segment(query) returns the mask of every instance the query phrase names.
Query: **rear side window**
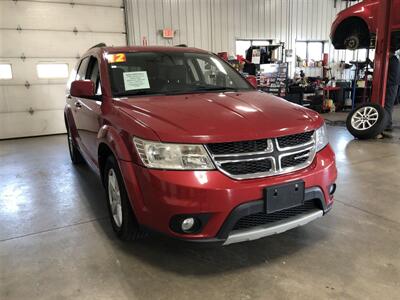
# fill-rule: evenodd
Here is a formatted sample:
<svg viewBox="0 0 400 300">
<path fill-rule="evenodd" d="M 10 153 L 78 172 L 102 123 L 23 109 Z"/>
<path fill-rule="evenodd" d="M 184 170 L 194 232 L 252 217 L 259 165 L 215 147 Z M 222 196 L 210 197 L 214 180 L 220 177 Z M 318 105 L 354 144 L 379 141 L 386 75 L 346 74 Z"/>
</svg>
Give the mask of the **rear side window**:
<svg viewBox="0 0 400 300">
<path fill-rule="evenodd" d="M 85 80 L 86 78 L 87 69 L 89 61 L 89 57 L 87 57 L 83 59 L 80 64 L 78 70 L 76 77 L 76 80 Z"/>
</svg>

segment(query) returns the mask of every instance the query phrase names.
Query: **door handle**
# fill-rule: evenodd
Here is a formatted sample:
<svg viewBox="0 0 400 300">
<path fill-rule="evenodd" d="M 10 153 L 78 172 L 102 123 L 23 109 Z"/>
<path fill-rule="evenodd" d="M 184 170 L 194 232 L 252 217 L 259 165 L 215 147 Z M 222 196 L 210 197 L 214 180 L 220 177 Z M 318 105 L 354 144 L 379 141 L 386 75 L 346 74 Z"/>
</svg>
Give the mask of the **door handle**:
<svg viewBox="0 0 400 300">
<path fill-rule="evenodd" d="M 82 106 L 79 102 L 75 102 L 75 107 L 77 108 L 81 108 Z"/>
</svg>

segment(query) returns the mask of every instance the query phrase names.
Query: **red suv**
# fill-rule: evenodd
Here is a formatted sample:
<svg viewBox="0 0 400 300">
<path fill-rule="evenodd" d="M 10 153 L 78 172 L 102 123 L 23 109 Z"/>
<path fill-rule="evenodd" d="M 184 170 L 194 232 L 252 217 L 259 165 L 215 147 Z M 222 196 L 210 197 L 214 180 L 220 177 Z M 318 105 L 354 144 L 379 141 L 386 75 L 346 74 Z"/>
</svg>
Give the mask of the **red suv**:
<svg viewBox="0 0 400 300">
<path fill-rule="evenodd" d="M 107 47 L 99 46 L 91 49 L 80 59 L 68 85 L 65 116 L 70 154 L 74 164 L 84 160 L 99 174 L 105 187 L 112 225 L 117 235 L 123 240 L 136 239 L 144 228 L 181 239 L 202 242 L 220 242 L 226 244 L 255 239 L 282 232 L 307 223 L 325 214 L 332 206 L 337 173 L 334 154 L 329 144 L 323 119 L 315 112 L 257 90 L 226 62 L 210 52 L 188 47 Z"/>
<path fill-rule="evenodd" d="M 380 7 L 380 0 L 364 0 L 340 12 L 332 24 L 330 38 L 335 49 L 348 49 L 353 50 L 361 48 L 368 48 L 371 46 L 375 46 L 371 42 L 376 34 L 378 18 Z M 400 14 L 398 13 L 400 9 L 400 0 L 393 0 L 393 6 L 392 31 L 397 33 L 393 35 L 393 40 L 396 44 L 394 48 L 398 49 L 400 45 L 399 40 L 400 42 Z"/>
</svg>

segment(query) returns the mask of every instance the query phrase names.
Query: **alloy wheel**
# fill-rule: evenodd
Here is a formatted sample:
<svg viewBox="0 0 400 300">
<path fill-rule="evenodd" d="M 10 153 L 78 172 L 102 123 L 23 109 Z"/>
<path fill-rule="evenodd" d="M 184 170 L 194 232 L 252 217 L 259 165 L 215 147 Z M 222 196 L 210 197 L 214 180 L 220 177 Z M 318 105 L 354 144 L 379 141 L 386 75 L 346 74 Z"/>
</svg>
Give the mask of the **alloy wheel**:
<svg viewBox="0 0 400 300">
<path fill-rule="evenodd" d="M 108 173 L 108 197 L 111 211 L 115 224 L 119 227 L 121 227 L 122 223 L 122 213 L 121 196 L 117 177 L 115 172 L 113 168 L 111 168 Z"/>
<path fill-rule="evenodd" d="M 353 115 L 351 119 L 351 123 L 352 127 L 358 130 L 367 130 L 375 125 L 378 120 L 378 116 L 379 114 L 377 110 L 373 107 L 369 106 L 364 106 L 366 107 L 362 107 L 356 111 Z"/>
</svg>

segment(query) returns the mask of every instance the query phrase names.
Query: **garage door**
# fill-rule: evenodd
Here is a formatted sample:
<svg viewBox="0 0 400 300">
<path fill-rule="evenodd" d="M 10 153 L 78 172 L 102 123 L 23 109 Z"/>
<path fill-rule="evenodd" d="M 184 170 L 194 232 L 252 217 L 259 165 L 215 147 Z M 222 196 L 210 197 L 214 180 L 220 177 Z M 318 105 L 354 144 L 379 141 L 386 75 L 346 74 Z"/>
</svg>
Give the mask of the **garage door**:
<svg viewBox="0 0 400 300">
<path fill-rule="evenodd" d="M 65 132 L 63 117 L 63 109 L 65 101 L 65 86 L 70 72 L 79 57 L 89 48 L 97 43 L 104 42 L 108 45 L 126 45 L 124 13 L 122 0 L 108 0 L 80 1 L 43 0 L 39 1 L 0 1 L 0 139 L 62 133 Z"/>
</svg>

